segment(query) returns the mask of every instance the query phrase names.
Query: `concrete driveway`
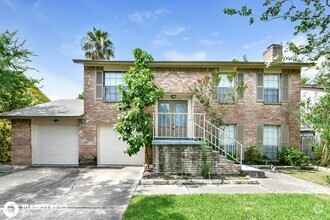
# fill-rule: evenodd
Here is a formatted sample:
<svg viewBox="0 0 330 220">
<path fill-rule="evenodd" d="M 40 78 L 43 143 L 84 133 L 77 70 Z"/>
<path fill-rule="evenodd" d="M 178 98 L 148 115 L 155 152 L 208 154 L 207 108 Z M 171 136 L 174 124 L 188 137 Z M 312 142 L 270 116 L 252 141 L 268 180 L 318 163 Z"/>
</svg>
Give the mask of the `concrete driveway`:
<svg viewBox="0 0 330 220">
<path fill-rule="evenodd" d="M 7 218 L 3 211 L 4 204 L 10 201 L 15 202 L 19 207 L 19 211 L 16 217 L 9 219 L 120 219 L 124 212 L 141 176 L 143 171 L 143 167 L 105 168 L 43 168 L 39 168 L 34 167 L 22 170 L 0 176 L 0 219 L 5 219 Z M 9 206 L 12 214 L 15 209 L 14 205 Z"/>
</svg>

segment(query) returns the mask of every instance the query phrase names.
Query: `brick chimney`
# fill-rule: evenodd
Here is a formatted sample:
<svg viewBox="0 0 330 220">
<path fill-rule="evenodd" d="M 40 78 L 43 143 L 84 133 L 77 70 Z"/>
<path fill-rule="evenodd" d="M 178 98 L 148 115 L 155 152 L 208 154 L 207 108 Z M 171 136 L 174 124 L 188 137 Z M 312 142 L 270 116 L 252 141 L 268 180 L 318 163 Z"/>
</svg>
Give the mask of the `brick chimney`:
<svg viewBox="0 0 330 220">
<path fill-rule="evenodd" d="M 271 44 L 263 54 L 263 61 L 266 62 L 282 62 L 283 52 L 283 46 L 279 44 Z"/>
</svg>

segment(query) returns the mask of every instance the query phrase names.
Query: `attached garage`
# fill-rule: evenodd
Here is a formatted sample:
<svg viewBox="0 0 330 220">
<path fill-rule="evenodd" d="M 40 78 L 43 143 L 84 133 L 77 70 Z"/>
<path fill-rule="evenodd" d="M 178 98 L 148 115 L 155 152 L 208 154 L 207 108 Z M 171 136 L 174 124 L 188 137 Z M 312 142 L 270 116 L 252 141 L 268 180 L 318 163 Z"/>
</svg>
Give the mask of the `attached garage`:
<svg viewBox="0 0 330 220">
<path fill-rule="evenodd" d="M 55 123 L 51 124 L 40 124 L 32 125 L 32 164 L 39 165 L 78 165 L 78 126 L 69 124 L 65 125 L 57 125 Z"/>
<path fill-rule="evenodd" d="M 8 112 L 0 115 L 0 118 L 10 119 L 12 126 L 12 145 L 11 152 L 12 154 L 11 161 L 13 165 L 79 165 L 79 125 L 84 116 L 84 108 L 82 100 L 58 100 Z"/>
<path fill-rule="evenodd" d="M 119 139 L 119 135 L 115 132 L 113 126 L 100 126 L 98 130 L 98 165 L 143 165 L 145 162 L 145 152 L 144 148 L 139 151 L 138 154 L 130 156 L 124 153 L 125 148 L 129 146 L 126 143 Z"/>
</svg>

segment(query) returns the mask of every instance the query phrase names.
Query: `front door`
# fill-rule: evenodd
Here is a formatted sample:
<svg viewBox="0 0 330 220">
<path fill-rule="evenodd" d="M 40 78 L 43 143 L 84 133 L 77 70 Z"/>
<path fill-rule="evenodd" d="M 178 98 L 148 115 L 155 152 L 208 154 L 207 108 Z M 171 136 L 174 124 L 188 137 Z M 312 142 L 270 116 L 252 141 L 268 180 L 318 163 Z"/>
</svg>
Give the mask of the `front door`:
<svg viewBox="0 0 330 220">
<path fill-rule="evenodd" d="M 158 135 L 159 137 L 168 138 L 186 138 L 187 136 L 187 101 L 159 101 L 158 110 Z"/>
</svg>

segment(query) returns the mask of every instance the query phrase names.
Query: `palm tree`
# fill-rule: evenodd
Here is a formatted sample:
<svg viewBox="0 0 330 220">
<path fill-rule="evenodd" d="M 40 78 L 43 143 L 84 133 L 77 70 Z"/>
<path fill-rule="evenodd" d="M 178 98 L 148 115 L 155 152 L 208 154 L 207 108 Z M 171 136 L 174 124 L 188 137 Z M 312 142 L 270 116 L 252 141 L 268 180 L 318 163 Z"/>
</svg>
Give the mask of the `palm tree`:
<svg viewBox="0 0 330 220">
<path fill-rule="evenodd" d="M 93 27 L 93 31 L 89 31 L 86 35 L 82 40 L 81 44 L 82 48 L 85 52 L 85 56 L 86 58 L 95 59 L 104 59 L 109 60 L 114 57 L 114 48 L 113 43 L 109 38 L 108 40 L 109 33 Z"/>
</svg>

